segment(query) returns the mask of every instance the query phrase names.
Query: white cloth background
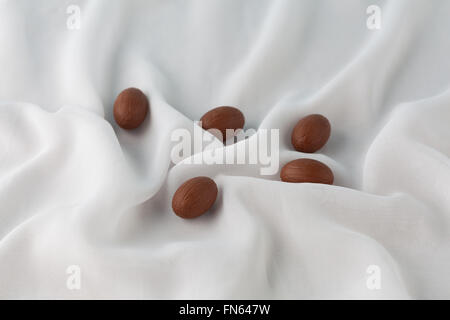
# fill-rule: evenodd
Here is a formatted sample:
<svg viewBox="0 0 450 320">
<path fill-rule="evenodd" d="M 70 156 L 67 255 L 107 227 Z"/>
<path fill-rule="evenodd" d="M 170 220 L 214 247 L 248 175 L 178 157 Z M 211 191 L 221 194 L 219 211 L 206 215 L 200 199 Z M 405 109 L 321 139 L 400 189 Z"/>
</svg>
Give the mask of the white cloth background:
<svg viewBox="0 0 450 320">
<path fill-rule="evenodd" d="M 0 298 L 331 298 L 450 298 L 450 37 L 450 0 L 337 1 L 297 0 L 82 1 L 40 0 L 1 0 L 0 7 Z M 335 186 L 279 183 L 279 175 L 261 177 L 253 165 L 171 165 L 171 132 L 177 128 L 193 129 L 192 122 L 219 104 L 238 106 L 246 116 L 246 128 L 280 128 L 280 164 L 305 156 L 325 162 L 335 172 Z M 177 187 L 190 177 L 208 174 L 219 186 L 219 198 L 210 213 L 192 221 L 181 220 L 171 211 L 171 198 Z M 151 99 L 151 114 L 139 130 L 129 133 L 117 127 L 112 118 L 112 105 L 119 91 L 130 86 L 140 87 Z M 306 155 L 292 150 L 289 133 L 298 119 L 310 113 L 323 113 L 332 123 L 332 135 L 327 145 L 316 154 Z M 382 8 L 381 30 L 368 30 L 366 8 L 373 3 Z M 72 264 L 81 267 L 81 290 L 68 290 L 66 268 Z M 73 3 L 81 8 L 81 29 L 68 30 L 66 8 Z M 381 271 L 381 290 L 371 290 L 366 286 L 369 265 L 378 265 Z"/>
</svg>

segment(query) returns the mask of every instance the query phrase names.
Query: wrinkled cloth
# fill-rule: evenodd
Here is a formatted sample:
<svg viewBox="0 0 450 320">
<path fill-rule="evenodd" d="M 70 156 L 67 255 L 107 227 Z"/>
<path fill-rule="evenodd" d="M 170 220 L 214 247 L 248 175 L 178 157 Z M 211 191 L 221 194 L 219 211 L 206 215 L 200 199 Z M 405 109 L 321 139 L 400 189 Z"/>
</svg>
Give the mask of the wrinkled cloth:
<svg viewBox="0 0 450 320">
<path fill-rule="evenodd" d="M 450 37 L 450 0 L 403 0 L 377 1 L 257 0 L 121 1 L 1 0 L 0 11 L 0 298 L 7 299 L 231 299 L 450 299 Z M 335 185 L 282 183 L 278 174 L 260 175 L 259 165 L 234 165 L 173 163 L 171 132 L 182 127 L 192 132 L 194 122 L 214 106 L 235 105 L 245 114 L 247 128 L 256 129 L 253 139 L 264 129 L 279 129 L 279 158 L 280 166 L 297 158 L 313 158 L 327 164 L 335 174 Z M 218 200 L 208 214 L 194 220 L 183 220 L 172 213 L 171 196 L 182 182 L 198 175 L 213 177 L 219 188 Z M 300 118 L 311 113 L 325 114 L 333 129 L 327 145 L 313 155 L 294 151 L 290 141 L 291 129 Z M 150 114 L 138 130 L 126 131 L 117 126 L 113 117 L 113 102 L 120 91 L 130 86 L 139 88 L 150 98 Z M 381 10 L 381 28 L 373 30 L 367 27 L 369 5 L 377 5 Z M 69 5 L 80 6 L 79 29 L 68 28 Z M 68 286 L 71 265 L 79 268 L 79 288 Z M 370 286 L 373 270 L 377 271 L 379 287 Z"/>
</svg>

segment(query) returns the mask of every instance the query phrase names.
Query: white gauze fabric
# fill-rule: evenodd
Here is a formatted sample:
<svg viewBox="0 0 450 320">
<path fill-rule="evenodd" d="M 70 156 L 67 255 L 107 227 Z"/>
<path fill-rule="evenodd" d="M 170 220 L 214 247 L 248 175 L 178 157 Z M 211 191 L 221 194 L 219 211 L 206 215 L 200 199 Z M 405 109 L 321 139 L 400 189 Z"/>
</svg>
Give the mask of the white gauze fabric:
<svg viewBox="0 0 450 320">
<path fill-rule="evenodd" d="M 371 299 L 450 298 L 450 37 L 450 1 L 444 0 L 333 0 L 192 0 L 160 1 L 1 0 L 0 13 L 0 298 L 125 299 L 279 299 L 354 298 Z M 335 185 L 282 183 L 278 171 L 273 175 L 260 175 L 260 165 L 234 165 L 173 163 L 171 133 L 176 129 L 194 130 L 193 123 L 214 106 L 235 105 L 246 115 L 246 129 L 253 128 L 258 132 L 246 141 L 257 138 L 264 129 L 279 129 L 279 167 L 292 160 L 305 157 L 320 160 L 334 170 Z M 181 220 L 171 210 L 172 195 L 182 182 L 198 175 L 213 177 L 219 188 L 218 200 L 208 214 L 193 220 Z M 290 142 L 291 131 L 298 119 L 311 113 L 324 114 L 332 124 L 332 135 L 325 147 L 312 155 L 294 151 Z M 138 130 L 126 131 L 116 126 L 111 109 L 118 92 L 132 86 L 140 88 L 150 98 L 150 115 Z M 381 8 L 381 28 L 372 30 L 366 26 L 370 4 Z M 72 28 L 73 4 L 80 10 L 79 28 Z M 71 270 L 79 271 L 79 287 L 70 287 Z"/>
</svg>

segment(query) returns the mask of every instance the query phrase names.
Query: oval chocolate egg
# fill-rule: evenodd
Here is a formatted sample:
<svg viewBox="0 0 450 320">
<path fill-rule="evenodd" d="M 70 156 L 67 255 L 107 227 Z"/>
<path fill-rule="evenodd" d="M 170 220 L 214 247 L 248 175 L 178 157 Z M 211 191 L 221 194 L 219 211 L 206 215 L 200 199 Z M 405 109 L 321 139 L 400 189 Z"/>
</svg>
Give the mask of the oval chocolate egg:
<svg viewBox="0 0 450 320">
<path fill-rule="evenodd" d="M 292 144 L 297 151 L 308 153 L 312 153 L 320 149 L 325 145 L 328 140 L 330 136 L 331 130 L 331 126 L 327 118 L 321 115 L 317 114 L 313 114 L 303 118 L 297 123 L 292 132 L 291 140 Z"/>
<path fill-rule="evenodd" d="M 129 88 L 122 91 L 118 96 L 114 104 L 114 108 L 113 112 L 115 120 L 121 128 L 129 130 L 134 129 L 140 126 L 145 119 L 149 109 L 149 103 L 147 98 L 144 93 L 140 90 L 136 88 Z"/>
<path fill-rule="evenodd" d="M 310 159 L 296 159 L 286 164 L 282 169 L 280 175 L 281 180 L 285 182 L 301 183 L 302 182 L 316 183 L 327 184 L 333 184 L 334 178 L 333 173 L 330 168 L 321 162 L 316 160 Z"/>
<path fill-rule="evenodd" d="M 172 199 L 172 207 L 175 214 L 182 218 L 189 219 L 198 217 L 207 212 L 212 206 L 217 198 L 218 190 L 216 183 L 211 179 L 207 177 L 195 177 L 183 183 L 176 191 Z"/>
<path fill-rule="evenodd" d="M 220 131 L 222 135 L 223 142 L 225 142 L 229 137 L 226 136 L 226 129 L 231 129 L 235 130 L 243 128 L 245 123 L 245 118 L 242 112 L 238 109 L 234 107 L 223 106 L 212 109 L 202 116 L 201 120 L 202 124 L 202 128 L 206 130 L 212 129 L 216 129 Z"/>
</svg>

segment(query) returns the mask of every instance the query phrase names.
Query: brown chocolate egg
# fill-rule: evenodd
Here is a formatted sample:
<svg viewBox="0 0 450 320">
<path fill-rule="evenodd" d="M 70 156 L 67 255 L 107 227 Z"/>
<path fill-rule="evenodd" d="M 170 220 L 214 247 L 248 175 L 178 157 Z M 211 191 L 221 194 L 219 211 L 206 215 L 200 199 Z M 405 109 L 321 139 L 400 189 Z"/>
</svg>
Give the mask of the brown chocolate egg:
<svg viewBox="0 0 450 320">
<path fill-rule="evenodd" d="M 296 159 L 286 164 L 282 169 L 280 175 L 281 180 L 285 182 L 302 183 L 300 182 L 314 183 L 329 184 L 333 184 L 334 178 L 333 173 L 330 168 L 323 163 L 319 161 L 311 159 Z"/>
<path fill-rule="evenodd" d="M 327 118 L 321 115 L 317 114 L 313 114 L 303 118 L 297 123 L 292 132 L 291 140 L 292 144 L 297 151 L 308 153 L 312 153 L 315 152 L 323 147 L 329 139 L 331 131 L 331 127 L 330 123 Z"/>
<path fill-rule="evenodd" d="M 207 212 L 212 206 L 217 198 L 218 190 L 216 183 L 211 178 L 199 176 L 191 179 L 183 183 L 176 191 L 172 199 L 172 207 L 175 214 L 182 218 L 189 219 L 195 218 L 200 216 Z"/>
<path fill-rule="evenodd" d="M 235 130 L 243 128 L 245 123 L 245 118 L 242 112 L 238 109 L 234 107 L 223 106 L 212 109 L 202 116 L 201 120 L 202 124 L 202 128 L 206 130 L 212 129 L 216 129 L 220 131 L 222 135 L 223 142 L 225 142 L 229 137 L 226 136 L 226 129 L 231 129 Z"/>
<path fill-rule="evenodd" d="M 142 124 L 145 119 L 149 109 L 149 103 L 147 98 L 144 93 L 140 90 L 136 88 L 129 88 L 122 91 L 118 96 L 114 104 L 114 110 L 113 112 L 115 120 L 121 128 L 129 130 L 134 129 L 138 127 Z"/>
</svg>

